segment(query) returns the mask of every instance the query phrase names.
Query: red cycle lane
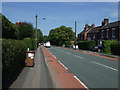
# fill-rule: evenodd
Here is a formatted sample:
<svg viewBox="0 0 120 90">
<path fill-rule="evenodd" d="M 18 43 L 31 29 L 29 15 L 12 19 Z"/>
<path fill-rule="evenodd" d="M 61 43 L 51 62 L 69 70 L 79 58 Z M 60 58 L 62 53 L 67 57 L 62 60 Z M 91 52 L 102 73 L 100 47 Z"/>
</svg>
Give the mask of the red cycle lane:
<svg viewBox="0 0 120 90">
<path fill-rule="evenodd" d="M 88 90 L 88 87 L 83 83 L 72 73 L 70 73 L 69 69 L 62 64 L 55 56 L 51 53 L 43 46 L 41 46 L 43 53 L 45 57 L 45 61 L 48 67 L 52 80 L 55 88 L 79 88 L 77 89 L 81 88 L 81 90 Z"/>
</svg>

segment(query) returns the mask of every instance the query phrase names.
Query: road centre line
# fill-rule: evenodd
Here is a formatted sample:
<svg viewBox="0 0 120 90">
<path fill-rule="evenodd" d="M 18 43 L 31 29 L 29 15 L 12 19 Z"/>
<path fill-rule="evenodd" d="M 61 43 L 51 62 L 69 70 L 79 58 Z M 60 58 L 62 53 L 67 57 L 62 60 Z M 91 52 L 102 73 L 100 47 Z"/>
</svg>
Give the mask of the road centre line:
<svg viewBox="0 0 120 90">
<path fill-rule="evenodd" d="M 73 55 L 81 59 L 85 59 L 84 58 L 77 55 Z"/>
<path fill-rule="evenodd" d="M 58 61 L 64 68 L 68 70 L 68 68 L 59 61 Z"/>
<path fill-rule="evenodd" d="M 91 61 L 91 62 L 104 67 L 108 68 L 115 71 L 119 71 L 116 69 L 103 64 L 95 62 L 96 61 Z"/>
<path fill-rule="evenodd" d="M 82 82 L 75 76 L 73 77 L 78 80 L 78 82 L 82 84 L 87 90 L 89 90 L 87 86 Z"/>
</svg>

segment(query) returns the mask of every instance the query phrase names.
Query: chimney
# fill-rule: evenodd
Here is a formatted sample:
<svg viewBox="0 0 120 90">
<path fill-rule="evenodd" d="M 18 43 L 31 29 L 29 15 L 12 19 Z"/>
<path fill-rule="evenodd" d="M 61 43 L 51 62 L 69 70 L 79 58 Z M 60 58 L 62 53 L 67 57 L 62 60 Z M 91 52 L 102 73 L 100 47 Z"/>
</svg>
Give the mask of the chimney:
<svg viewBox="0 0 120 90">
<path fill-rule="evenodd" d="M 89 26 L 88 24 L 85 24 L 84 30 L 88 30 Z"/>
<path fill-rule="evenodd" d="M 109 23 L 109 19 L 105 17 L 103 21 L 102 22 L 102 26 L 103 26 Z"/>
<path fill-rule="evenodd" d="M 92 23 L 91 28 L 94 28 L 95 26 L 95 24 L 93 24 Z"/>
</svg>

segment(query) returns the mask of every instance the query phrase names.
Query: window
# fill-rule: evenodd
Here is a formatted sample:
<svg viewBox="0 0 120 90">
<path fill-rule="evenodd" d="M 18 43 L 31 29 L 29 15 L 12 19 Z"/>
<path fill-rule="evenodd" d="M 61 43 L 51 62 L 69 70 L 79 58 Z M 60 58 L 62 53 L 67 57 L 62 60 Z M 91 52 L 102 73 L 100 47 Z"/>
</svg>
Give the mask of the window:
<svg viewBox="0 0 120 90">
<path fill-rule="evenodd" d="M 112 28 L 112 38 L 115 38 L 116 36 L 116 31 L 115 33 L 116 28 Z"/>
<path fill-rule="evenodd" d="M 106 32 L 106 38 L 109 38 L 109 29 L 107 29 Z"/>
<path fill-rule="evenodd" d="M 96 38 L 94 33 L 93 36 L 93 40 Z"/>
<path fill-rule="evenodd" d="M 101 30 L 101 38 L 103 38 L 104 30 Z"/>
</svg>

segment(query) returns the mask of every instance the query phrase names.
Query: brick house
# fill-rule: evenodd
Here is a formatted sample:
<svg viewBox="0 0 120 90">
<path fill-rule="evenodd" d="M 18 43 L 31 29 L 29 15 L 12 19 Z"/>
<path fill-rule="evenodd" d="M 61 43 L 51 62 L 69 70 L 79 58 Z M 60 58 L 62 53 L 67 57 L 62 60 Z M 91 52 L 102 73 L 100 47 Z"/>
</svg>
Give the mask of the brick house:
<svg viewBox="0 0 120 90">
<path fill-rule="evenodd" d="M 83 31 L 78 34 L 78 41 L 83 40 L 88 40 L 88 33 L 92 30 L 90 29 L 94 28 L 95 25 L 93 23 L 90 27 L 88 24 L 86 24 Z"/>
<path fill-rule="evenodd" d="M 102 40 L 113 40 L 120 41 L 120 21 L 116 21 L 116 22 L 107 23 L 106 25 L 102 26 L 102 27 L 99 31 L 99 39 Z"/>
<path fill-rule="evenodd" d="M 120 21 L 113 22 L 109 23 L 109 19 L 105 18 L 104 19 L 102 22 L 102 25 L 100 26 L 95 27 L 90 30 L 90 32 L 88 32 L 88 40 L 115 40 L 120 41 Z"/>
<path fill-rule="evenodd" d="M 88 40 L 98 40 L 99 38 L 99 31 L 101 27 L 102 26 L 98 26 L 93 28 L 89 31 L 91 32 L 88 32 L 88 38 L 87 36 Z"/>
</svg>

